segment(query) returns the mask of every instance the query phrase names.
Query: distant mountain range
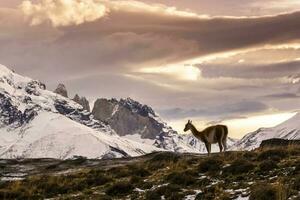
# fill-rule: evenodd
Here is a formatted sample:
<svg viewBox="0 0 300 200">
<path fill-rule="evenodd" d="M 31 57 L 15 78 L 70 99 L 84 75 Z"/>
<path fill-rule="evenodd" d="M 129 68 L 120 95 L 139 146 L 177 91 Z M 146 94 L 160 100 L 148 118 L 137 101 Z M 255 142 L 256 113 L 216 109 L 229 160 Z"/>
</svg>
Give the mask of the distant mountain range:
<svg viewBox="0 0 300 200">
<path fill-rule="evenodd" d="M 288 120 L 274 127 L 270 128 L 261 128 L 244 136 L 241 140 L 237 141 L 231 148 L 231 149 L 236 150 L 251 150 L 259 147 L 263 140 L 265 140 L 273 138 L 278 138 L 290 140 L 295 140 L 300 139 L 300 113 L 297 113 L 297 114 Z"/>
<path fill-rule="evenodd" d="M 130 98 L 122 99 L 105 99 L 101 98 L 96 100 L 91 110 L 90 105 L 87 99 L 76 94 L 73 99 L 69 98 L 67 88 L 60 83 L 53 93 L 47 89 L 44 83 L 17 74 L 4 66 L 0 65 L 0 158 L 43 158 L 47 157 L 63 159 L 71 158 L 75 156 L 83 156 L 89 158 L 108 158 L 137 156 L 156 151 L 190 152 L 197 153 L 207 152 L 204 145 L 190 134 L 184 135 L 179 134 L 166 124 L 151 107 L 142 104 Z M 250 149 L 258 147 L 261 141 L 270 137 L 293 138 L 299 138 L 299 114 L 288 122 L 272 129 L 261 129 L 249 134 L 239 141 L 229 138 L 228 145 L 235 149 Z M 217 145 L 213 145 L 212 150 L 218 151 Z"/>
<path fill-rule="evenodd" d="M 59 84 L 58 88 L 53 92 L 46 89 L 46 85 L 38 81 L 17 74 L 4 66 L 0 65 L 0 158 L 24 158 L 47 157 L 64 159 L 76 156 L 82 156 L 90 158 L 104 158 L 137 156 L 156 151 L 194 152 L 196 153 L 203 152 L 203 145 L 199 143 L 190 135 L 180 135 L 165 123 L 149 106 L 141 104 L 129 98 L 120 100 L 112 99 L 97 99 L 91 113 L 89 103 L 85 97 L 81 97 L 77 95 L 72 99 L 69 98 L 66 88 L 63 84 Z"/>
</svg>

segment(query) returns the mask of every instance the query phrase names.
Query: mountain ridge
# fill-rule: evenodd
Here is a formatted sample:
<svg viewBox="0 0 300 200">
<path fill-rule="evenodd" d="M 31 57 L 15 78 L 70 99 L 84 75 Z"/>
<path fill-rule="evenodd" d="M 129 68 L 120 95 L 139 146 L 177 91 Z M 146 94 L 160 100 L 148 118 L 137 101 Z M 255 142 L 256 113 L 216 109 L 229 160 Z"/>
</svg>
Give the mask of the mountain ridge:
<svg viewBox="0 0 300 200">
<path fill-rule="evenodd" d="M 81 105 L 72 100 L 60 95 L 47 90 L 45 85 L 39 81 L 18 75 L 4 66 L 0 65 L 0 111 L 1 115 L 0 122 L 0 158 L 15 158 L 50 157 L 63 159 L 70 158 L 74 156 L 84 156 L 90 158 L 137 156 L 143 154 L 162 150 L 153 146 L 145 144 L 141 145 L 135 141 L 118 136 L 109 126 L 102 122 L 94 119 L 90 113 L 83 109 Z"/>
<path fill-rule="evenodd" d="M 257 130 L 253 132 L 251 132 L 247 134 L 240 140 L 235 143 L 231 148 L 233 150 L 252 150 L 259 147 L 262 141 L 265 140 L 273 138 L 287 139 L 289 140 L 300 139 L 300 113 L 296 113 L 294 116 L 280 124 L 274 127 L 268 128 L 260 128 Z"/>
</svg>

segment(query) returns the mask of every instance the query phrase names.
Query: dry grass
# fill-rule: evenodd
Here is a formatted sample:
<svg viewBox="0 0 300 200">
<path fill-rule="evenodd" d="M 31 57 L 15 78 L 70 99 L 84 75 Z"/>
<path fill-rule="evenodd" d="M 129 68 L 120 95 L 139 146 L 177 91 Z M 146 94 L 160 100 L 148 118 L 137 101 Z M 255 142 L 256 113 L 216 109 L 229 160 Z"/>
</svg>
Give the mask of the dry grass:
<svg viewBox="0 0 300 200">
<path fill-rule="evenodd" d="M 31 176 L 22 181 L 0 182 L 0 199 L 38 199 L 49 198 L 72 199 L 75 194 L 77 199 L 84 199 L 88 198 L 97 199 L 160 199 L 161 195 L 168 199 L 181 199 L 187 195 L 195 193 L 194 190 L 201 190 L 196 199 L 231 199 L 239 195 L 238 191 L 243 190 L 246 195 L 250 195 L 250 199 L 272 199 L 277 200 L 286 199 L 294 195 L 297 195 L 300 190 L 300 153 L 299 148 L 293 148 L 289 147 L 288 149 L 271 149 L 248 152 L 227 152 L 223 154 L 214 154 L 209 157 L 200 157 L 196 155 L 184 155 L 165 152 L 150 155 L 143 160 L 110 168 L 104 170 L 102 166 L 95 166 L 90 169 L 86 169 L 73 173 L 65 175 Z M 73 163 L 78 166 L 88 161 L 84 159 Z M 45 170 L 53 171 L 53 166 L 49 167 L 45 166 Z M 60 164 L 56 164 L 55 169 L 60 168 Z"/>
</svg>

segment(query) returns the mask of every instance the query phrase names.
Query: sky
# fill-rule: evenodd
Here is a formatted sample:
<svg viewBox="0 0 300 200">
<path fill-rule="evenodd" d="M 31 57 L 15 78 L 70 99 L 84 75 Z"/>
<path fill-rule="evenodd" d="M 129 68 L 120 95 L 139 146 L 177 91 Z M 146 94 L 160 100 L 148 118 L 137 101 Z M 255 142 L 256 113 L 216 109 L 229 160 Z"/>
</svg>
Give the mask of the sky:
<svg viewBox="0 0 300 200">
<path fill-rule="evenodd" d="M 86 97 L 92 102 L 99 98 L 124 98 L 129 97 L 151 106 L 171 125 L 180 132 L 189 118 L 200 128 L 219 123 L 228 125 L 232 137 L 238 138 L 260 127 L 268 127 L 273 126 L 293 116 L 300 107 L 300 0 L 170 0 L 144 0 L 140 1 L 126 0 L 0 0 L 0 63 L 13 69 L 18 73 L 43 81 L 51 91 L 60 83 L 64 83 L 72 95 L 78 94 Z"/>
</svg>

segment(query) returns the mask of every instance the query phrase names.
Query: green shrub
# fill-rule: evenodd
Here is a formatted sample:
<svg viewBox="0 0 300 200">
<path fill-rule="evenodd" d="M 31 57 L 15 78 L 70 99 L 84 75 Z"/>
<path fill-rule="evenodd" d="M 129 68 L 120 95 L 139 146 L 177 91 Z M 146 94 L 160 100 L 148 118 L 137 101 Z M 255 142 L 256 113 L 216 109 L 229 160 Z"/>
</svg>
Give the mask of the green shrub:
<svg viewBox="0 0 300 200">
<path fill-rule="evenodd" d="M 234 161 L 230 166 L 223 168 L 224 174 L 238 174 L 247 173 L 253 169 L 254 169 L 255 165 L 248 161 L 243 159 L 238 159 Z"/>
<path fill-rule="evenodd" d="M 288 152 L 284 149 L 280 148 L 276 149 L 272 149 L 266 150 L 260 153 L 258 157 L 258 161 L 259 159 L 260 161 L 270 159 L 270 160 L 279 161 L 284 158 L 288 156 Z"/>
<path fill-rule="evenodd" d="M 275 187 L 268 184 L 261 184 L 257 185 L 254 185 L 256 186 L 252 187 L 250 195 L 249 200 L 276 200 L 277 198 L 276 196 L 277 192 Z"/>
<path fill-rule="evenodd" d="M 295 171 L 294 169 L 295 174 L 300 174 L 300 161 L 296 162 L 295 167 Z"/>
<path fill-rule="evenodd" d="M 170 184 L 166 185 L 159 187 L 154 190 L 147 191 L 146 195 L 146 199 L 148 200 L 152 200 L 161 199 L 161 196 L 163 196 L 168 200 L 179 200 L 183 199 L 184 195 L 180 193 L 182 187 L 179 186 L 175 184 Z"/>
<path fill-rule="evenodd" d="M 219 171 L 222 167 L 223 163 L 222 159 L 221 161 L 218 157 L 213 157 L 211 158 L 205 159 L 205 160 L 201 162 L 198 166 L 198 171 L 202 173 L 209 172 L 214 172 Z"/>
<path fill-rule="evenodd" d="M 297 177 L 296 175 L 295 181 L 293 183 L 292 188 L 295 190 L 300 191 L 300 175 L 298 175 Z"/>
<path fill-rule="evenodd" d="M 163 162 L 161 161 L 168 162 L 176 162 L 180 159 L 180 155 L 178 153 L 170 152 L 160 152 L 155 155 L 148 161 L 153 162 Z"/>
<path fill-rule="evenodd" d="M 272 160 L 266 160 L 262 162 L 259 164 L 259 170 L 263 172 L 269 172 L 271 170 L 278 168 L 277 164 L 278 163 Z"/>
<path fill-rule="evenodd" d="M 135 176 L 144 177 L 149 176 L 151 173 L 146 169 L 142 166 L 134 165 L 129 165 L 128 167 L 131 174 L 134 174 Z"/>
<path fill-rule="evenodd" d="M 159 169 L 164 168 L 169 165 L 171 165 L 178 162 L 180 158 L 180 155 L 178 153 L 168 152 L 160 152 L 156 154 L 155 154 L 151 159 L 147 161 L 147 165 L 149 170 L 155 170 Z"/>
<path fill-rule="evenodd" d="M 111 196 L 123 196 L 129 194 L 133 191 L 134 187 L 133 186 L 130 182 L 126 181 L 121 181 L 123 182 L 117 182 L 109 186 L 106 190 L 106 194 L 110 195 Z"/>
<path fill-rule="evenodd" d="M 144 190 L 147 189 L 151 189 L 153 186 L 153 184 L 149 182 L 140 182 L 138 186 L 139 188 Z"/>
<path fill-rule="evenodd" d="M 194 177 L 196 176 L 193 176 L 187 172 L 173 172 L 168 175 L 167 176 L 165 180 L 168 182 L 172 183 L 173 184 L 181 185 L 186 186 L 194 184 L 196 181 Z"/>
<path fill-rule="evenodd" d="M 161 199 L 161 196 L 158 192 L 154 191 L 148 191 L 145 196 L 145 199 L 148 200 L 156 200 L 157 198 L 157 200 Z"/>
<path fill-rule="evenodd" d="M 244 151 L 243 157 L 247 160 L 252 160 L 252 161 L 256 159 L 257 157 L 257 153 L 254 151 L 246 151 L 245 153 Z"/>
</svg>

